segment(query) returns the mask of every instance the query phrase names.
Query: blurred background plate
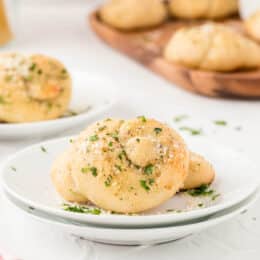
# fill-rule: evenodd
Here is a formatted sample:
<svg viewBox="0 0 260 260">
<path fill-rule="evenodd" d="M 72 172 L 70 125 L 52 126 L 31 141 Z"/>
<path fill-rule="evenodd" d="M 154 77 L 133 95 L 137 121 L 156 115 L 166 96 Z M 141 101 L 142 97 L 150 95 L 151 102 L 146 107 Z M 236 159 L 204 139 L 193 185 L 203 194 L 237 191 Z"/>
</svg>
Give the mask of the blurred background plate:
<svg viewBox="0 0 260 260">
<path fill-rule="evenodd" d="M 46 136 L 57 133 L 66 131 L 84 124 L 89 123 L 97 118 L 97 117 L 113 107 L 117 101 L 116 92 L 113 87 L 113 83 L 107 79 L 102 79 L 95 77 L 93 77 L 84 72 L 72 71 L 71 73 L 73 81 L 72 98 L 69 110 L 68 112 L 69 116 L 46 121 L 27 123 L 0 123 L 0 139 L 10 139 L 33 138 Z"/>
</svg>

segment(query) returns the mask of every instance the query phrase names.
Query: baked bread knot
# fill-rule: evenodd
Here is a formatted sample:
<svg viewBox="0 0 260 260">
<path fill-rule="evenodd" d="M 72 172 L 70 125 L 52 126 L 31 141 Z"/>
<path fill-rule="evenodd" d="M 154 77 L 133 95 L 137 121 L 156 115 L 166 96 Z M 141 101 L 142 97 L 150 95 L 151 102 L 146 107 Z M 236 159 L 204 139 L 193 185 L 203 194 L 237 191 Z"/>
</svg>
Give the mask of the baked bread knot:
<svg viewBox="0 0 260 260">
<path fill-rule="evenodd" d="M 101 8 L 99 12 L 100 17 L 104 22 L 113 27 L 123 30 L 131 30 L 150 27 L 158 25 L 162 23 L 166 20 L 167 16 L 167 9 L 162 0 L 111 0 L 104 4 Z"/>
<path fill-rule="evenodd" d="M 27 122 L 47 120 L 57 118 L 64 114 L 68 107 L 71 96 L 71 79 L 65 67 L 60 62 L 53 58 L 38 54 L 27 56 L 15 53 L 6 53 L 0 55 L 0 120 L 8 122 Z"/>
<path fill-rule="evenodd" d="M 250 37 L 251 37 L 257 41 L 260 42 L 260 10 L 259 10 L 251 16 L 245 21 L 245 27 L 246 31 Z"/>
<path fill-rule="evenodd" d="M 200 155 L 192 152 L 190 154 L 189 171 L 188 175 L 184 183 L 184 185 L 183 189 L 185 190 L 197 188 L 201 186 L 202 185 L 208 185 L 212 183 L 215 177 L 215 172 L 211 164 L 205 159 Z"/>
<path fill-rule="evenodd" d="M 73 141 L 70 154 L 72 177 L 79 193 L 101 208 L 112 211 L 124 213 L 135 213 L 154 208 L 170 198 L 183 187 L 186 178 L 188 173 L 189 159 L 189 152 L 182 138 L 172 129 L 156 120 L 141 117 L 131 120 L 125 120 L 107 119 L 96 123 L 90 126 L 84 131 Z"/>
<path fill-rule="evenodd" d="M 72 176 L 71 166 L 70 153 L 69 151 L 66 151 L 57 158 L 54 162 L 51 171 L 51 176 L 52 182 L 57 191 L 61 196 L 61 197 L 67 201 L 79 203 L 85 203 L 88 201 L 87 200 L 84 196 L 79 193 L 76 187 L 73 179 Z"/>
<path fill-rule="evenodd" d="M 238 0 L 183 0 L 170 0 L 169 5 L 169 9 L 171 14 L 175 17 L 187 19 L 209 18 L 210 19 L 224 18 L 234 14 L 238 12 Z"/>
<path fill-rule="evenodd" d="M 164 51 L 164 57 L 170 62 L 196 69 L 212 71 L 228 72 L 243 69 L 255 69 L 260 67 L 260 46 L 256 43 L 235 31 L 227 27 L 213 23 L 210 23 L 205 25 L 183 28 L 177 31 L 172 37 L 168 43 Z"/>
</svg>

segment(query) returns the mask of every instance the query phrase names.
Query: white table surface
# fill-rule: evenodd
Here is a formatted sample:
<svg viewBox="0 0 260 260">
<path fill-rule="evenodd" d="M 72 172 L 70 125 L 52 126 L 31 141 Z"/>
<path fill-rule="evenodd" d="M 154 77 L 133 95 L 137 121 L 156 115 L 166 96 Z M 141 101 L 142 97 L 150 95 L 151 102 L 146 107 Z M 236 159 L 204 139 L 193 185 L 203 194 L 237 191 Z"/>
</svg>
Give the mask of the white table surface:
<svg viewBox="0 0 260 260">
<path fill-rule="evenodd" d="M 72 70 L 80 70 L 85 72 L 86 76 L 91 75 L 102 78 L 105 83 L 107 78 L 112 79 L 121 97 L 118 108 L 107 112 L 111 116 L 131 116 L 144 114 L 165 120 L 169 120 L 179 114 L 190 114 L 192 126 L 199 127 L 203 126 L 205 136 L 213 138 L 220 142 L 230 145 L 252 159 L 259 167 L 260 127 L 260 101 L 245 101 L 217 100 L 193 95 L 173 86 L 131 61 L 112 50 L 99 41 L 91 31 L 86 21 L 86 15 L 95 5 L 94 1 L 87 0 L 65 1 L 35 1 L 21 0 L 20 17 L 20 32 L 16 41 L 4 50 L 20 50 L 26 52 L 40 52 L 55 56 L 60 59 Z M 104 245 L 80 240 L 45 224 L 32 220 L 27 216 L 5 202 L 2 197 L 0 201 L 1 208 L 0 221 L 0 253 L 5 259 L 40 260 L 97 260 L 138 259 L 161 260 L 176 259 L 180 260 L 233 259 L 241 260 L 246 258 L 252 260 L 258 260 L 260 256 L 260 217 L 259 200 L 254 208 L 232 220 L 190 237 L 176 242 L 150 247 L 125 247 Z M 20 148 L 39 140 L 25 140 L 13 142 L 1 140 L 0 145 L 0 161 Z M 227 120 L 228 127 L 213 126 L 212 120 Z M 242 126 L 241 132 L 233 129 L 237 126 Z"/>
</svg>

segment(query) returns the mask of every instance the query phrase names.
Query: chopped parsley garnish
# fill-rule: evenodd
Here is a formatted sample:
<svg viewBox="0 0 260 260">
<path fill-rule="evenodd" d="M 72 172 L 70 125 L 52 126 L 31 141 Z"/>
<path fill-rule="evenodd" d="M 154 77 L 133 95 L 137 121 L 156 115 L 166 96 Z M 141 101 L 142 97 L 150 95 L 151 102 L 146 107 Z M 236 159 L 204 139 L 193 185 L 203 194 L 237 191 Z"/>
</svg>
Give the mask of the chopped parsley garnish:
<svg viewBox="0 0 260 260">
<path fill-rule="evenodd" d="M 185 127 L 180 127 L 179 129 L 183 131 L 187 131 L 188 132 L 192 135 L 201 135 L 202 134 L 202 130 L 200 129 L 196 129 L 184 126 Z"/>
<path fill-rule="evenodd" d="M 123 160 L 123 157 L 126 157 L 126 153 L 125 150 L 123 150 L 118 154 L 118 158 L 121 160 Z"/>
<path fill-rule="evenodd" d="M 72 205 L 67 204 L 63 204 L 63 209 L 66 211 L 74 212 L 79 213 L 85 213 L 85 210 L 89 209 L 87 208 L 82 206 Z"/>
<path fill-rule="evenodd" d="M 118 132 L 114 132 L 116 133 L 112 133 L 111 136 L 113 139 L 114 137 L 114 140 L 118 142 L 119 140 L 118 136 Z"/>
<path fill-rule="evenodd" d="M 112 181 L 112 177 L 113 176 L 109 175 L 104 183 L 106 187 L 112 186 L 111 185 Z"/>
<path fill-rule="evenodd" d="M 162 132 L 162 128 L 154 128 L 154 133 L 155 131 L 156 135 L 160 134 Z"/>
<path fill-rule="evenodd" d="M 92 142 L 94 142 L 98 140 L 99 140 L 99 139 L 98 135 L 92 135 L 94 136 L 90 136 L 89 140 Z"/>
<path fill-rule="evenodd" d="M 172 119 L 176 122 L 180 122 L 188 118 L 188 115 L 180 115 L 173 118 L 175 119 Z"/>
<path fill-rule="evenodd" d="M 213 200 L 211 201 L 214 201 L 221 195 L 219 194 L 214 194 L 211 199 Z"/>
<path fill-rule="evenodd" d="M 123 153 L 120 153 L 119 155 L 118 153 L 118 157 L 121 161 L 123 158 Z"/>
<path fill-rule="evenodd" d="M 11 168 L 11 170 L 16 172 L 18 170 L 13 166 L 9 167 Z"/>
<path fill-rule="evenodd" d="M 227 124 L 227 122 L 223 120 L 218 120 L 214 121 L 215 124 L 221 126 L 226 126 Z"/>
<path fill-rule="evenodd" d="M 29 68 L 30 71 L 32 71 L 36 68 L 36 64 L 34 62 Z"/>
<path fill-rule="evenodd" d="M 96 177 L 98 175 L 97 170 L 97 168 L 96 167 L 92 167 L 89 169 L 94 177 Z"/>
<path fill-rule="evenodd" d="M 81 168 L 81 170 L 82 173 L 86 173 L 90 170 L 89 169 L 88 167 L 85 167 Z"/>
<path fill-rule="evenodd" d="M 83 206 L 77 205 L 63 204 L 63 208 L 66 212 L 67 211 L 78 213 L 84 213 L 88 214 L 99 215 L 101 214 L 101 210 L 97 208 L 90 208 Z"/>
<path fill-rule="evenodd" d="M 153 180 L 155 179 L 149 179 L 148 181 L 149 185 L 153 185 L 155 181 Z"/>
<path fill-rule="evenodd" d="M 81 172 L 85 174 L 86 173 L 91 172 L 94 177 L 96 177 L 98 175 L 97 170 L 97 168 L 95 167 L 83 167 L 82 169 L 81 167 Z"/>
<path fill-rule="evenodd" d="M 140 184 L 142 188 L 144 188 L 147 192 L 148 190 L 149 192 L 150 188 L 147 184 L 146 180 L 140 180 Z"/>
<path fill-rule="evenodd" d="M 215 192 L 213 189 L 209 189 L 209 185 L 204 184 L 200 186 L 200 187 L 188 190 L 187 193 L 192 196 L 196 197 L 197 196 L 206 196 L 213 195 L 214 191 Z"/>
<path fill-rule="evenodd" d="M 42 152 L 47 153 L 47 149 L 45 147 L 41 146 L 40 148 Z"/>
<path fill-rule="evenodd" d="M 102 131 L 106 129 L 106 126 L 102 126 L 97 129 L 100 131 Z"/>
<path fill-rule="evenodd" d="M 73 143 L 73 139 L 70 139 L 69 142 L 72 143 Z"/>
<path fill-rule="evenodd" d="M 89 213 L 93 214 L 94 215 L 100 215 L 101 214 L 101 210 L 97 208 L 92 208 L 94 209 L 90 209 Z"/>
<path fill-rule="evenodd" d="M 151 164 L 150 164 L 144 167 L 144 173 L 148 175 L 152 174 L 154 169 L 154 166 Z"/>
<path fill-rule="evenodd" d="M 122 167 L 119 165 L 114 165 L 116 169 L 119 169 L 117 170 L 122 171 Z"/>
<path fill-rule="evenodd" d="M 113 142 L 109 142 L 108 145 L 110 147 L 114 146 L 113 145 Z"/>
<path fill-rule="evenodd" d="M 199 207 L 203 207 L 205 205 L 203 203 L 199 203 L 198 206 Z"/>
<path fill-rule="evenodd" d="M 140 143 L 140 138 L 136 138 L 136 142 Z"/>
<path fill-rule="evenodd" d="M 244 214 L 248 212 L 248 210 L 246 209 L 244 210 L 239 214 Z"/>
<path fill-rule="evenodd" d="M 147 120 L 145 116 L 138 116 L 138 120 L 139 118 L 143 123 L 147 122 Z"/>
</svg>

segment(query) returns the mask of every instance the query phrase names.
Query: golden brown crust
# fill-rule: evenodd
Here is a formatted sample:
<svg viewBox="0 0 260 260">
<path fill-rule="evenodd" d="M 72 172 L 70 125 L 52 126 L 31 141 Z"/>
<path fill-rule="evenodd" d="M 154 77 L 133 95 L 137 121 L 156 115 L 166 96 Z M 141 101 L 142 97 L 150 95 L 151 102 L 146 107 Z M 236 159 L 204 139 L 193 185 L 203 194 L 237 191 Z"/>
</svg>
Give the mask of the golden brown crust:
<svg viewBox="0 0 260 260">
<path fill-rule="evenodd" d="M 170 40 L 164 51 L 164 57 L 170 62 L 186 66 L 191 68 L 204 70 L 229 72 L 240 69 L 252 69 L 260 67 L 260 46 L 253 41 L 227 27 L 213 23 L 187 28 L 183 28 L 176 32 Z"/>
<path fill-rule="evenodd" d="M 245 21 L 245 28 L 249 36 L 256 40 L 256 41 L 260 42 L 260 11 L 258 11 L 251 16 Z"/>
<path fill-rule="evenodd" d="M 51 171 L 51 176 L 52 182 L 58 193 L 66 200 L 72 202 L 82 203 L 86 203 L 87 199 L 82 195 L 78 192 L 78 190 L 75 185 L 73 178 L 72 178 L 70 155 L 69 151 L 66 151 L 61 155 L 57 158 L 53 164 Z"/>
<path fill-rule="evenodd" d="M 101 7 L 99 14 L 102 20 L 113 27 L 123 30 L 132 30 L 141 28 L 145 28 L 158 25 L 162 23 L 167 17 L 167 10 L 162 0 L 110 0 Z"/>
<path fill-rule="evenodd" d="M 91 125 L 74 140 L 71 149 L 70 155 L 72 175 L 73 179 L 80 194 L 87 198 L 93 203 L 102 208 L 113 211 L 125 213 L 131 213 L 143 211 L 157 206 L 171 197 L 182 188 L 188 172 L 189 152 L 183 140 L 176 132 L 160 122 L 154 120 L 141 117 L 136 119 L 123 121 L 121 120 L 104 120 Z M 147 154 L 143 157 L 142 149 Z"/>
<path fill-rule="evenodd" d="M 188 175 L 184 183 L 184 187 L 183 188 L 184 190 L 197 188 L 204 184 L 208 185 L 212 183 L 215 177 L 215 172 L 211 164 L 201 156 L 195 153 L 191 152 L 190 156 L 189 169 Z"/>
<path fill-rule="evenodd" d="M 195 0 L 197 1 L 191 0 L 170 0 L 169 7 L 171 14 L 175 17 L 183 18 L 188 19 L 209 18 L 211 19 L 224 18 L 234 14 L 238 12 L 238 0 Z"/>
<path fill-rule="evenodd" d="M 25 56 L 20 54 L 12 53 L 0 54 L 0 120 L 8 122 L 27 122 L 47 120 L 56 118 L 64 114 L 68 107 L 71 96 L 71 79 L 65 67 L 58 61 L 52 58 L 42 55 Z"/>
</svg>

